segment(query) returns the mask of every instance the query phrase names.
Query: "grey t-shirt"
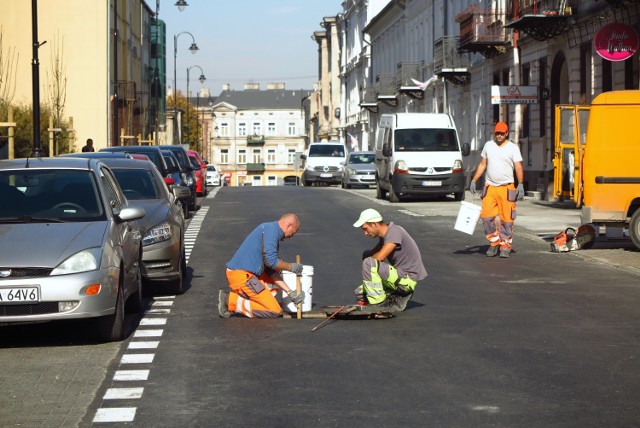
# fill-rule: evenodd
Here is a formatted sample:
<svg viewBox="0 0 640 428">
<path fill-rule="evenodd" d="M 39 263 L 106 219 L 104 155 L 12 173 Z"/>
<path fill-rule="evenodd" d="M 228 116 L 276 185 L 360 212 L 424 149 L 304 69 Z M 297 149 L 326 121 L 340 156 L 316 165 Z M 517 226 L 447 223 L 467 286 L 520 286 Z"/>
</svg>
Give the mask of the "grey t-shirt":
<svg viewBox="0 0 640 428">
<path fill-rule="evenodd" d="M 413 239 L 403 227 L 396 225 L 392 222 L 390 222 L 384 238 L 380 238 L 380 241 L 383 246 L 385 242 L 397 244 L 395 250 L 389 255 L 388 260 L 390 264 L 396 268 L 400 276 L 407 276 L 416 281 L 421 280 L 427 277 L 427 272 L 423 264 L 420 251 L 416 243 Z"/>
</svg>

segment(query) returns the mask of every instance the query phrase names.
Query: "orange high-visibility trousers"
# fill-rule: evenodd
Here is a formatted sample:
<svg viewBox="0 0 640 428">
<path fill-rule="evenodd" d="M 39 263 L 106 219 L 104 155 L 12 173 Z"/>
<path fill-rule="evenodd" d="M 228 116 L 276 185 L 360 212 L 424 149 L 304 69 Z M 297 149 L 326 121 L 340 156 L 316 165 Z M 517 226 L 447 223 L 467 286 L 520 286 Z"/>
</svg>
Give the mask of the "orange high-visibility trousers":
<svg viewBox="0 0 640 428">
<path fill-rule="evenodd" d="M 267 318 L 278 317 L 282 315 L 282 309 L 276 298 L 278 288 L 271 289 L 267 284 L 271 284 L 271 280 L 267 274 L 263 273 L 260 277 L 256 277 L 253 273 L 242 270 L 231 270 L 227 269 L 226 274 L 230 287 L 232 291 L 229 293 L 228 310 L 233 313 L 238 313 L 250 318 L 259 317 L 266 317 Z"/>
<path fill-rule="evenodd" d="M 513 227 L 516 216 L 516 189 L 514 184 L 512 183 L 502 186 L 493 186 L 487 185 L 483 193 L 481 217 L 483 224 L 486 237 L 491 246 L 500 246 L 501 250 L 511 250 L 512 246 L 513 231 Z M 499 229 L 496 223 L 496 216 L 500 217 Z"/>
</svg>

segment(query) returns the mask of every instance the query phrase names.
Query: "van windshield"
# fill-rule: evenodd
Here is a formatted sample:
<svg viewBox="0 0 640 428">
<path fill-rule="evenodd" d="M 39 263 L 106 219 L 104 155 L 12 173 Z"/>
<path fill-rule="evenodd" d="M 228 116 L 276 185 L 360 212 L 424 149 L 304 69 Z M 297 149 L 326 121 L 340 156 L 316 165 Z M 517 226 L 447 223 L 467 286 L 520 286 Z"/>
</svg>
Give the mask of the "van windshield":
<svg viewBox="0 0 640 428">
<path fill-rule="evenodd" d="M 309 148 L 309 157 L 344 157 L 345 155 L 344 147 L 340 145 L 325 144 L 318 144 L 316 145 L 311 145 Z"/>
<path fill-rule="evenodd" d="M 428 129 L 421 128 L 417 129 L 400 129 L 396 130 L 394 135 L 395 139 L 395 151 L 421 151 L 428 152 L 451 151 L 458 151 L 459 149 L 455 131 L 451 129 Z"/>
</svg>

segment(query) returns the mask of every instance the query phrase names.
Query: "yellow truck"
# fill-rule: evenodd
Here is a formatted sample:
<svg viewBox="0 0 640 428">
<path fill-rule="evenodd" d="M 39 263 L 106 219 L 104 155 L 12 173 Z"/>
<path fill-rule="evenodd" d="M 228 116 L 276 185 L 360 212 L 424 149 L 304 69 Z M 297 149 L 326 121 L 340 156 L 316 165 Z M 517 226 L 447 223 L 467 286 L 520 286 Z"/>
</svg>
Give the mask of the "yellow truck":
<svg viewBox="0 0 640 428">
<path fill-rule="evenodd" d="M 557 198 L 572 199 L 581 210 L 581 224 L 592 224 L 597 231 L 601 228 L 622 230 L 627 229 L 635 246 L 640 249 L 640 90 L 622 90 L 602 93 L 596 97 L 590 105 L 556 105 L 555 120 L 554 193 Z"/>
</svg>

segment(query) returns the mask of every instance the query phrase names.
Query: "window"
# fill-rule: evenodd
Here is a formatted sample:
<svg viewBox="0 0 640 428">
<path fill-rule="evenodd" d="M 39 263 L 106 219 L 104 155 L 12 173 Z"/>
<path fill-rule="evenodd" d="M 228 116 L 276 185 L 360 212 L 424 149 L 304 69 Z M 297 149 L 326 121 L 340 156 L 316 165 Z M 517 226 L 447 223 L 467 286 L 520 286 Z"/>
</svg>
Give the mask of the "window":
<svg viewBox="0 0 640 428">
<path fill-rule="evenodd" d="M 289 136 L 293 136 L 296 135 L 296 127 L 294 122 L 289 122 L 288 125 L 288 134 Z"/>
<path fill-rule="evenodd" d="M 229 123 L 227 122 L 221 122 L 219 128 L 219 136 L 222 137 L 228 137 L 229 135 Z"/>
<path fill-rule="evenodd" d="M 220 154 L 219 163 L 222 164 L 228 164 L 229 162 L 229 156 L 228 149 L 221 149 Z"/>
<path fill-rule="evenodd" d="M 252 134 L 255 135 L 260 135 L 262 134 L 262 130 L 261 123 L 257 122 L 253 122 L 252 125 Z"/>
<path fill-rule="evenodd" d="M 287 156 L 287 163 L 289 164 L 293 164 L 295 159 L 295 149 L 288 149 Z"/>
<path fill-rule="evenodd" d="M 276 125 L 274 122 L 270 122 L 268 123 L 267 134 L 270 136 L 272 136 L 276 135 Z"/>
<path fill-rule="evenodd" d="M 260 163 L 261 161 L 261 149 L 253 149 L 252 152 L 252 162 L 255 163 Z"/>
<path fill-rule="evenodd" d="M 273 186 L 277 185 L 277 177 L 275 176 L 267 176 L 267 186 Z"/>
<path fill-rule="evenodd" d="M 274 149 L 268 149 L 267 152 L 267 163 L 270 164 L 275 164 L 276 162 L 276 150 Z"/>
<path fill-rule="evenodd" d="M 247 134 L 247 126 L 246 122 L 239 122 L 238 125 L 238 131 L 237 135 L 240 136 L 246 136 Z"/>
<path fill-rule="evenodd" d="M 247 162 L 247 153 L 246 149 L 238 149 L 237 158 L 238 158 L 237 163 L 240 164 L 246 164 Z"/>
</svg>

